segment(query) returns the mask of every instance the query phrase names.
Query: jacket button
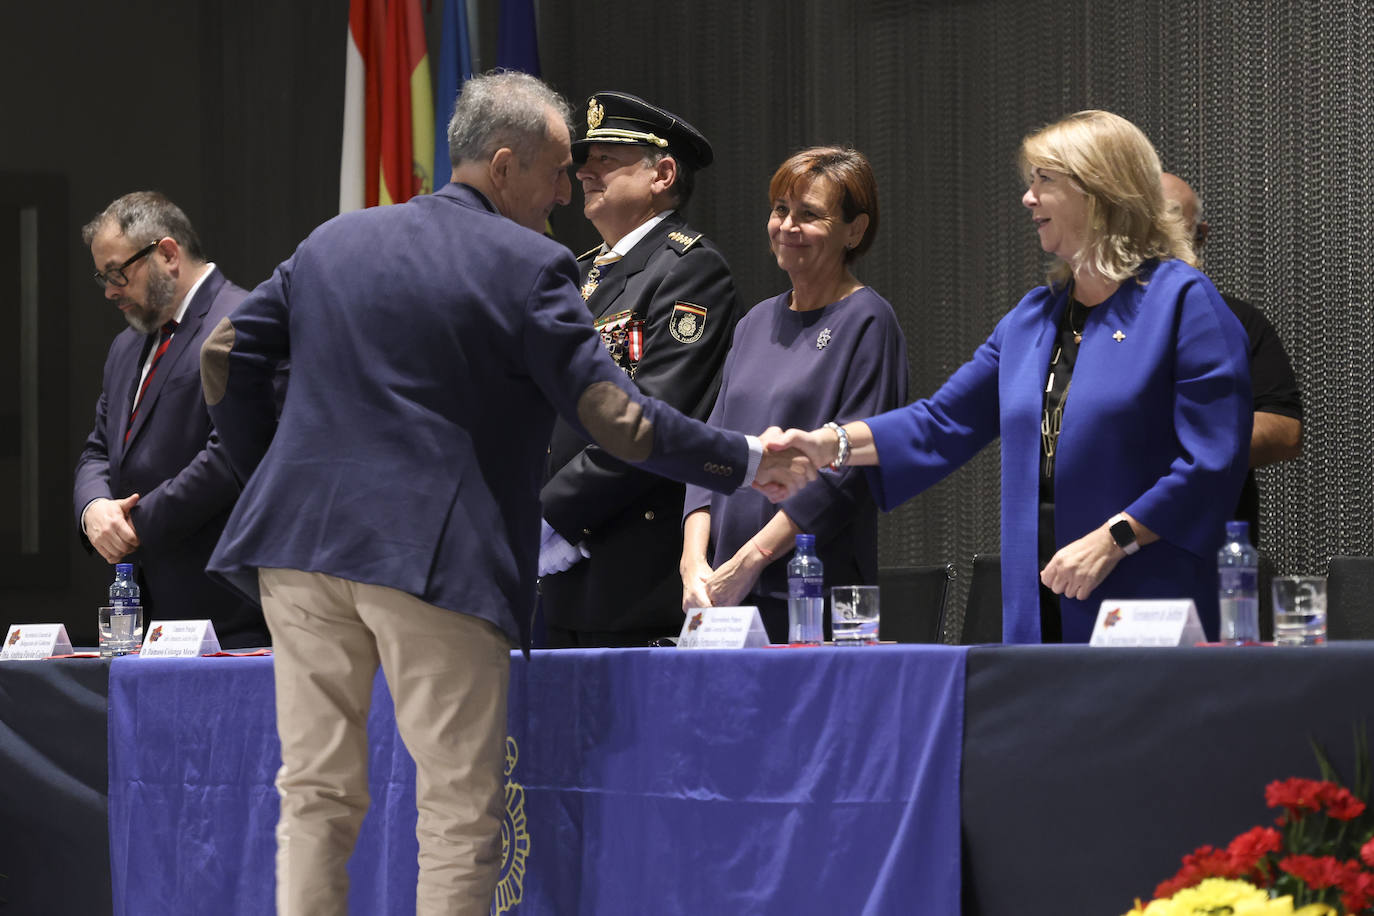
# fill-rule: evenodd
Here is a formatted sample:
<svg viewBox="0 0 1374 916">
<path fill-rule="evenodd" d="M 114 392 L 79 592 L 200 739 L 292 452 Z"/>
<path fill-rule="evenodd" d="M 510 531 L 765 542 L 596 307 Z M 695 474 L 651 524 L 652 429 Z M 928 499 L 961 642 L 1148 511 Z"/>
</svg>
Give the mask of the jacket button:
<svg viewBox="0 0 1374 916">
<path fill-rule="evenodd" d="M 655 513 L 651 510 L 647 510 L 644 515 L 645 520 L 652 521 L 655 517 Z"/>
</svg>

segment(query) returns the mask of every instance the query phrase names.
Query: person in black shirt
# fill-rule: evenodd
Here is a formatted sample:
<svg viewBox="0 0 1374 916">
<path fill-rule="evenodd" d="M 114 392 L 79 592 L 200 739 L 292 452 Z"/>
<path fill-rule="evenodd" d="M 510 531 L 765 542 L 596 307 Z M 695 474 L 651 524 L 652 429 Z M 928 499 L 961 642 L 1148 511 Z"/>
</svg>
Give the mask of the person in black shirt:
<svg viewBox="0 0 1374 916">
<path fill-rule="evenodd" d="M 1223 299 L 1243 325 L 1249 339 L 1252 385 L 1255 410 L 1250 452 L 1250 470 L 1244 483 L 1235 518 L 1249 522 L 1253 543 L 1259 542 L 1259 494 L 1253 469 L 1278 462 L 1297 458 L 1301 450 L 1302 413 L 1301 394 L 1288 357 L 1281 341 L 1268 319 L 1253 305 L 1222 293 Z M 1201 203 L 1191 187 L 1175 174 L 1163 173 L 1162 184 L 1165 198 L 1179 205 L 1185 225 L 1191 228 L 1194 247 L 1200 261 L 1209 230 L 1208 223 L 1201 218 Z"/>
</svg>

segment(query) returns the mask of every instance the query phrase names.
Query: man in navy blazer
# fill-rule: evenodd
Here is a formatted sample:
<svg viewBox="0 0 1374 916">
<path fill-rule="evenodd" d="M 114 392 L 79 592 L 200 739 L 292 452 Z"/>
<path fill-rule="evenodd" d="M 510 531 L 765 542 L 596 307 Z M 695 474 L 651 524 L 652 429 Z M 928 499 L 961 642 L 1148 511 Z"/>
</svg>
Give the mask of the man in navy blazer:
<svg viewBox="0 0 1374 916">
<path fill-rule="evenodd" d="M 74 493 L 76 520 L 83 543 L 110 563 L 131 562 L 137 566 L 145 618 L 212 619 L 222 647 L 265 646 L 270 639 L 259 607 L 207 577 L 205 567 L 240 489 L 207 414 L 199 382 L 199 350 L 207 333 L 247 295 L 204 258 L 197 234 L 183 212 L 163 194 L 144 191 L 120 196 L 83 228 L 83 240 L 91 249 L 98 284 L 131 325 L 114 339 L 107 357 L 94 425 L 76 466 Z"/>
<path fill-rule="evenodd" d="M 419 851 L 417 914 L 487 914 L 500 872 L 507 686 L 511 646 L 525 643 L 534 599 L 540 523 L 539 486 L 555 412 L 620 460 L 727 492 L 754 480 L 779 497 L 815 476 L 807 463 L 734 433 L 712 429 L 642 395 L 609 358 L 577 290 L 577 267 L 569 251 L 541 234 L 552 208 L 570 198 L 570 111 L 565 101 L 533 76 L 496 72 L 466 82 L 448 129 L 454 181 L 433 195 L 340 216 L 317 228 L 212 334 L 201 354 L 209 408 L 237 470 L 249 478 L 209 566 L 251 594 L 259 594 L 273 635 L 277 717 L 282 753 L 276 906 L 282 915 L 347 912 L 347 863 L 367 806 L 367 712 L 379 663 L 394 700 L 398 730 L 415 760 Z M 278 423 L 274 421 L 270 390 L 272 368 L 289 353 L 293 375 Z"/>
</svg>

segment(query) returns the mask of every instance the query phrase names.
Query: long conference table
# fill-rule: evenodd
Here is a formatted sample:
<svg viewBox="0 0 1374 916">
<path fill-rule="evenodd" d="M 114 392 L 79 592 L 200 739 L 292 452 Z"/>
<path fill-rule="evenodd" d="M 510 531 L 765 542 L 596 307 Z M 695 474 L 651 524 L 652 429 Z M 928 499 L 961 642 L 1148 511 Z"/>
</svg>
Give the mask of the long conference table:
<svg viewBox="0 0 1374 916">
<path fill-rule="evenodd" d="M 1318 775 L 1309 739 L 1321 742 L 1347 777 L 1354 768 L 1353 726 L 1374 714 L 1374 642 L 1306 650 L 896 646 L 692 652 L 648 649 L 515 653 L 512 669 L 502 876 L 492 914 L 610 914 L 1119 914 L 1177 869 L 1181 855 L 1273 819 L 1262 790 L 1274 779 Z M 0 663 L 0 893 L 15 914 L 264 914 L 273 912 L 276 739 L 270 657 L 74 660 Z M 379 676 L 369 723 L 371 808 L 350 867 L 350 904 L 354 914 L 413 914 L 416 857 L 413 766 L 397 736 L 388 693 Z"/>
</svg>

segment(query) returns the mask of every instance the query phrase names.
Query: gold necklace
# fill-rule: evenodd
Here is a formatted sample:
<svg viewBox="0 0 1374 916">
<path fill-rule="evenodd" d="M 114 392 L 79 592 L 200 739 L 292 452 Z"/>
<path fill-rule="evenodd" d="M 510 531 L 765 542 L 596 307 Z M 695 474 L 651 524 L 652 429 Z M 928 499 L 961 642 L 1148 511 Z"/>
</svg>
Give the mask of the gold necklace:
<svg viewBox="0 0 1374 916">
<path fill-rule="evenodd" d="M 1079 327 L 1074 326 L 1075 307 L 1079 305 L 1076 299 L 1071 298 L 1069 303 L 1068 322 L 1070 331 L 1073 333 L 1075 344 L 1081 344 L 1082 340 L 1082 336 L 1086 326 L 1087 306 L 1083 307 L 1082 321 Z"/>
</svg>

